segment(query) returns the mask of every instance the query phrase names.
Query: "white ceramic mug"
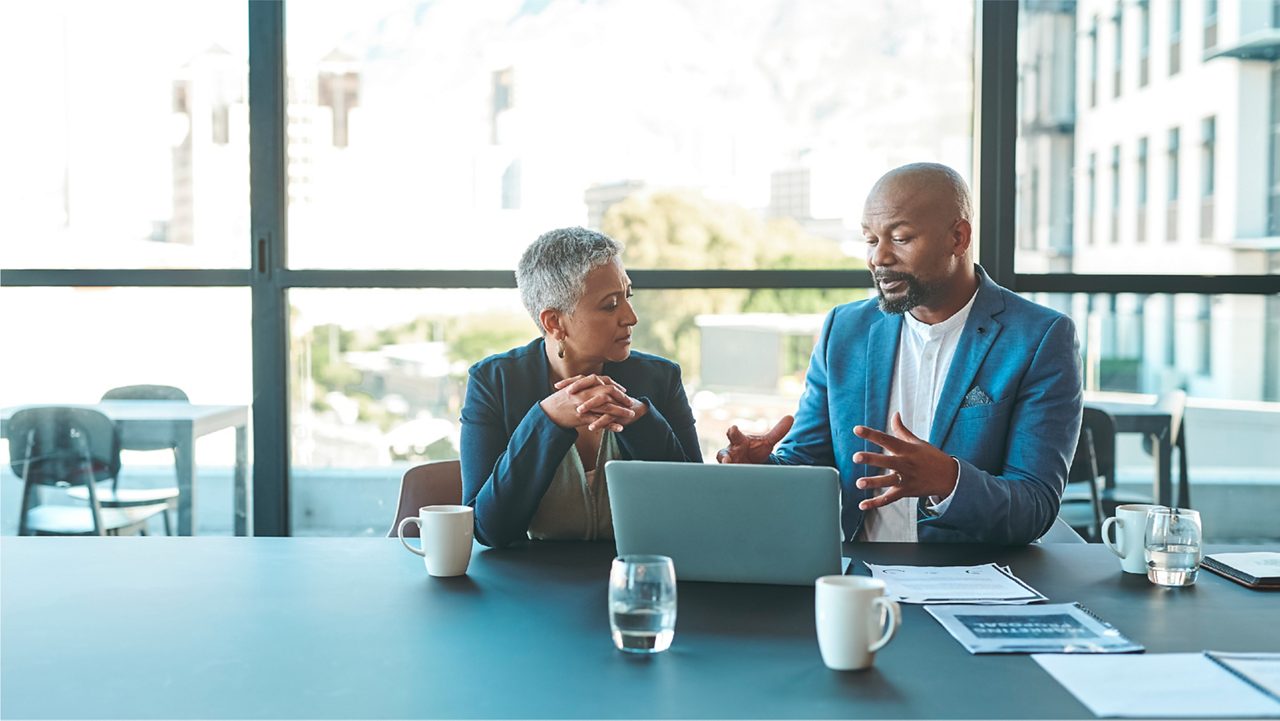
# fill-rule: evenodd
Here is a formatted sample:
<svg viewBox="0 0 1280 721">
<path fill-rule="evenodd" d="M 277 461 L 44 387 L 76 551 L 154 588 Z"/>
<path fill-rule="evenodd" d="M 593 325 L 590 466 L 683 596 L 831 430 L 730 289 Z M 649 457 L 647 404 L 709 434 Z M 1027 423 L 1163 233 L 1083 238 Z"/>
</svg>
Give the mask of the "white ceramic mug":
<svg viewBox="0 0 1280 721">
<path fill-rule="evenodd" d="M 1100 535 L 1103 542 L 1121 561 L 1123 572 L 1135 574 L 1146 574 L 1147 570 L 1144 554 L 1144 537 L 1148 511 L 1163 506 L 1148 504 L 1125 504 L 1117 507 L 1115 516 L 1104 520 L 1100 530 Z M 1109 530 L 1113 525 L 1116 529 L 1114 542 L 1110 539 Z"/>
<path fill-rule="evenodd" d="M 397 535 L 408 550 L 424 558 L 426 570 L 431 576 L 444 577 L 464 575 L 469 565 L 473 544 L 473 525 L 474 511 L 471 507 L 463 505 L 433 505 L 420 508 L 419 515 L 404 518 L 397 527 Z M 407 542 L 404 535 L 405 526 L 411 523 L 419 525 L 422 549 L 416 548 Z"/>
<path fill-rule="evenodd" d="M 873 663 L 875 654 L 892 639 L 901 623 L 901 612 L 897 602 L 885 596 L 885 585 L 883 581 L 867 577 L 831 575 L 818 578 L 815 585 L 815 606 L 817 633 L 820 650 L 824 663 L 833 670 L 852 670 L 869 668 Z"/>
</svg>

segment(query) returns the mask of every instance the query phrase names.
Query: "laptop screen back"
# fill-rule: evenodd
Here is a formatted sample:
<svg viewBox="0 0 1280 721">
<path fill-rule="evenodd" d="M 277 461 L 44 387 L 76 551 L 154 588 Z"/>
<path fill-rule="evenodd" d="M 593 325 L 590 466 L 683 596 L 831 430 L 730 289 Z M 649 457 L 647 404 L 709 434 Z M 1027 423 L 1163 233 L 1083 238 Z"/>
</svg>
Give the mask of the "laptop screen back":
<svg viewBox="0 0 1280 721">
<path fill-rule="evenodd" d="M 658 554 L 672 557 L 678 580 L 787 584 L 810 584 L 820 576 L 841 573 L 840 487 L 837 470 L 823 467 L 761 465 L 734 465 L 633 461 L 611 461 L 605 466 L 618 555 Z"/>
</svg>

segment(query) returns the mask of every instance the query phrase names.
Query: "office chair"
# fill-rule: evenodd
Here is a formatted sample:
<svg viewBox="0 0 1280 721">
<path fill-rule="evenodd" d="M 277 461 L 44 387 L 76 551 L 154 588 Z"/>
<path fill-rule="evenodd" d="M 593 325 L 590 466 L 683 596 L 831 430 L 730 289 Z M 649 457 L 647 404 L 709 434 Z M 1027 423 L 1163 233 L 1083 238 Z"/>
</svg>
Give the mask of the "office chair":
<svg viewBox="0 0 1280 721">
<path fill-rule="evenodd" d="M 163 522 L 166 535 L 173 535 L 172 514 L 176 509 L 179 491 L 175 483 L 157 488 L 119 488 L 119 478 L 114 477 L 110 488 L 97 488 L 98 501 L 103 508 L 124 508 L 143 507 L 159 503 L 164 505 Z M 188 395 L 179 388 L 163 385 L 130 385 L 111 389 L 102 396 L 102 401 L 123 400 L 150 400 L 188 402 Z M 176 448 L 168 444 L 134 443 L 125 449 L 130 450 L 149 451 L 169 449 L 173 450 L 176 459 Z M 70 496 L 83 500 L 88 498 L 88 486 L 80 486 L 67 491 Z"/>
<path fill-rule="evenodd" d="M 387 535 L 393 538 L 397 536 L 397 529 L 402 518 L 418 515 L 420 508 L 430 505 L 457 505 L 462 503 L 462 489 L 460 460 L 446 460 L 419 465 L 407 470 L 402 479 L 397 510 L 391 527 Z M 409 524 L 404 531 L 405 537 L 418 537 L 419 532 L 417 524 Z"/>
<path fill-rule="evenodd" d="M 139 505 L 126 508 L 104 508 L 98 496 L 97 483 L 117 477 L 120 470 L 120 450 L 116 425 L 102 413 L 89 409 L 53 406 L 20 410 L 12 416 L 6 429 L 6 437 L 9 442 L 12 471 L 24 482 L 18 535 L 118 535 L 122 532 L 138 532 L 145 535 L 145 522 L 166 510 L 164 504 Z M 67 488 L 84 487 L 87 503 L 85 507 L 37 503 L 41 486 Z"/>
</svg>

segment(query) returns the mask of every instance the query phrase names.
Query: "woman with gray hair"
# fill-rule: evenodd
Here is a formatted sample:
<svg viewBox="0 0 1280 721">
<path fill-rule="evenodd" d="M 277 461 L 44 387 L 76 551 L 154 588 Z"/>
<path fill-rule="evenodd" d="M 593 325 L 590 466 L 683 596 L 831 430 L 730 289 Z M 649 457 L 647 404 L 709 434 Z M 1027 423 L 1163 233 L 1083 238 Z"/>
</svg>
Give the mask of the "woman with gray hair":
<svg viewBox="0 0 1280 721">
<path fill-rule="evenodd" d="M 639 321 L 631 304 L 632 286 L 619 258 L 623 246 L 601 233 L 577 227 L 549 231 L 532 243 L 521 256 L 515 276 L 522 300 L 542 335 L 524 346 L 484 359 L 471 368 L 462 414 L 461 457 L 464 502 L 475 508 L 475 537 L 488 546 L 503 546 L 522 538 L 594 540 L 614 538 L 604 468 L 609 459 L 630 459 L 702 462 L 693 416 L 682 385 L 679 366 L 669 360 L 631 350 L 632 329 Z"/>
</svg>

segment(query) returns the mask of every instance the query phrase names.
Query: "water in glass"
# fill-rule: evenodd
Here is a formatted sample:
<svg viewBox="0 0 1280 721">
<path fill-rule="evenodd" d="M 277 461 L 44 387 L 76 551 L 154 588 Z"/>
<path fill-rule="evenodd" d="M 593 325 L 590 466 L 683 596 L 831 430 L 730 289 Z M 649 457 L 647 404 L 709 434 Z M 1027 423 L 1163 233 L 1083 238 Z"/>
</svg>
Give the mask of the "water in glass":
<svg viewBox="0 0 1280 721">
<path fill-rule="evenodd" d="M 615 559 L 611 570 L 609 594 L 609 615 L 612 637 L 616 647 L 623 651 L 637 653 L 658 653 L 669 648 L 673 640 L 676 617 L 676 587 L 673 563 L 670 558 L 662 556 L 623 556 Z"/>
<path fill-rule="evenodd" d="M 1168 544 L 1168 545 L 1148 547 L 1148 577 L 1153 583 L 1164 586 L 1186 586 L 1196 582 L 1201 553 L 1199 546 Z"/>
</svg>

